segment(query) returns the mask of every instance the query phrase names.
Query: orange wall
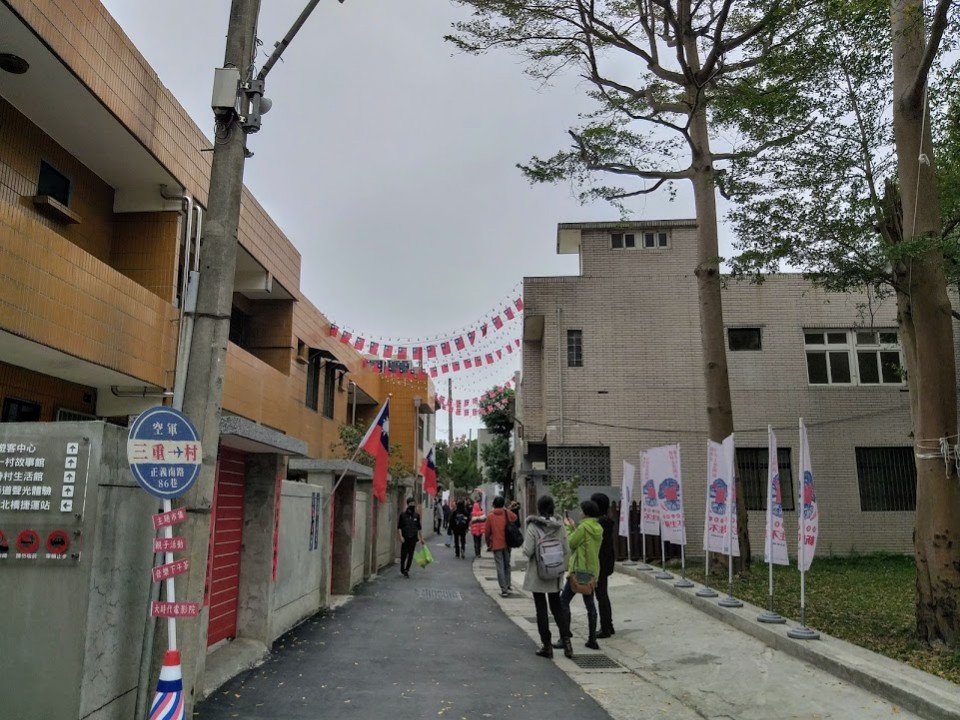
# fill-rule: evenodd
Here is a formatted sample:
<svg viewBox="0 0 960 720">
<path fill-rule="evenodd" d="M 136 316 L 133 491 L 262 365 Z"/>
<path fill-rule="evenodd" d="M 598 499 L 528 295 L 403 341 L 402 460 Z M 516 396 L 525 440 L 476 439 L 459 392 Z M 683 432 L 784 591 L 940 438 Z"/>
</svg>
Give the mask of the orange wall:
<svg viewBox="0 0 960 720">
<path fill-rule="evenodd" d="M 91 415 L 96 413 L 96 390 L 1 362 L 0 363 L 0 400 L 9 397 L 39 403 L 41 407 L 41 421 L 48 422 L 56 420 L 56 411 L 61 408 Z"/>
</svg>

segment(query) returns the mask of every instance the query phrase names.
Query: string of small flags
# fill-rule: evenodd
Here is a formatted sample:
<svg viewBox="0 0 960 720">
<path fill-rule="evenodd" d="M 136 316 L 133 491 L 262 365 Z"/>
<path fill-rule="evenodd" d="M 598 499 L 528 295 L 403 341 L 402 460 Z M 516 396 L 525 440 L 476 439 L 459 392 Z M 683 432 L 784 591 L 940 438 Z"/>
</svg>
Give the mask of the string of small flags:
<svg viewBox="0 0 960 720">
<path fill-rule="evenodd" d="M 489 390 L 482 395 L 464 399 L 456 399 L 452 400 L 442 395 L 437 395 L 437 404 L 440 409 L 451 412 L 456 416 L 481 416 L 509 407 L 510 397 L 503 392 L 512 389 L 512 381 L 507 380 L 503 385 L 498 385 L 493 389 Z"/>
</svg>

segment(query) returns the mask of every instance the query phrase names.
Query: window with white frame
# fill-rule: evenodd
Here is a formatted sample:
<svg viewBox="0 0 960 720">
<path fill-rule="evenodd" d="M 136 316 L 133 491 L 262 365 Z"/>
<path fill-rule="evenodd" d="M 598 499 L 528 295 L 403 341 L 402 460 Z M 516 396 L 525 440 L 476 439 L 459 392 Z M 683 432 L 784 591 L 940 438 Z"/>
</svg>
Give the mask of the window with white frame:
<svg viewBox="0 0 960 720">
<path fill-rule="evenodd" d="M 619 233 L 611 233 L 611 246 L 613 249 L 636 248 L 636 235 L 633 233 Z"/>
<path fill-rule="evenodd" d="M 665 248 L 669 247 L 669 238 L 668 233 L 660 231 L 662 232 L 644 232 L 643 245 L 644 249 Z"/>
<path fill-rule="evenodd" d="M 824 330 L 804 329 L 804 340 L 808 378 L 810 385 L 899 385 L 903 383 L 901 353 L 898 332 L 894 329 L 880 329 L 872 330 L 860 329 L 842 330 L 832 329 Z"/>
</svg>

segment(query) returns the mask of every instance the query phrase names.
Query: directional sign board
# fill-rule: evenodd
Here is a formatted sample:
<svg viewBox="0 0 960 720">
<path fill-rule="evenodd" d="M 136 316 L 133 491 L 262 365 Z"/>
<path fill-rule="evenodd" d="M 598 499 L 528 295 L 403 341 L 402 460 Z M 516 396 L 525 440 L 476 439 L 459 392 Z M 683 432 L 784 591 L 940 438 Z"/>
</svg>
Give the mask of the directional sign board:
<svg viewBox="0 0 960 720">
<path fill-rule="evenodd" d="M 184 414 L 172 408 L 157 405 L 140 414 L 130 428 L 127 446 L 128 462 L 137 481 L 146 491 L 159 498 L 170 499 L 178 497 L 186 493 L 198 477 L 202 460 L 201 444 L 196 429 Z"/>
</svg>

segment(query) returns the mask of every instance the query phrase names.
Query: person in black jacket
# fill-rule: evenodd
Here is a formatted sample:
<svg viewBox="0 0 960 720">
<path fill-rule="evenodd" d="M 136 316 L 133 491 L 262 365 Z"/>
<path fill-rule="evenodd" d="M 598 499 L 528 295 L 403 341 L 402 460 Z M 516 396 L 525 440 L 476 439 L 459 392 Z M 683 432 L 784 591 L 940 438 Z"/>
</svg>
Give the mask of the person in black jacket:
<svg viewBox="0 0 960 720">
<path fill-rule="evenodd" d="M 615 541 L 617 529 L 613 519 L 609 515 L 610 501 L 608 496 L 603 493 L 595 493 L 590 497 L 597 505 L 600 511 L 599 522 L 603 530 L 603 535 L 599 553 L 600 571 L 595 591 L 598 607 L 600 630 L 596 637 L 601 639 L 611 637 L 615 632 L 612 621 L 612 610 L 608 592 L 608 578 L 614 572 L 615 558 Z"/>
<path fill-rule="evenodd" d="M 400 514 L 397 527 L 401 545 L 401 554 L 400 571 L 404 577 L 409 578 L 409 573 L 417 543 L 423 543 L 421 520 L 420 515 L 416 511 L 416 502 L 412 496 L 407 501 L 406 510 Z"/>
<path fill-rule="evenodd" d="M 470 521 L 470 517 L 466 509 L 464 501 L 460 500 L 450 518 L 448 526 L 453 536 L 456 555 L 457 558 L 465 558 L 465 539 Z"/>
</svg>

